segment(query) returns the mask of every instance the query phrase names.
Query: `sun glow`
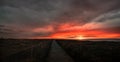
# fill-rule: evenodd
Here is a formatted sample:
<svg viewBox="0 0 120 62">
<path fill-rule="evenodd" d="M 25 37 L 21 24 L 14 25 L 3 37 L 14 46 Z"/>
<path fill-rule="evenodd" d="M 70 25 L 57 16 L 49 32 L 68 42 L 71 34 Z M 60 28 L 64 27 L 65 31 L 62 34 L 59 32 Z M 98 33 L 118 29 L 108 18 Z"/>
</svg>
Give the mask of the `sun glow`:
<svg viewBox="0 0 120 62">
<path fill-rule="evenodd" d="M 76 39 L 81 40 L 86 39 L 84 40 L 89 39 L 96 39 L 111 38 L 120 38 L 120 32 L 118 32 L 120 27 L 113 27 L 105 28 L 102 26 L 100 25 L 102 24 L 92 23 L 86 24 L 82 26 L 80 24 L 80 26 L 76 24 L 76 25 L 69 23 L 71 24 L 67 23 L 69 24 L 64 24 L 58 25 L 60 26 L 55 29 L 53 29 L 55 28 L 51 26 L 47 26 L 42 28 L 37 28 L 31 31 L 37 33 L 38 33 L 40 36 L 42 32 L 43 34 L 42 35 L 46 34 L 45 35 L 47 36 L 41 37 L 34 37 L 37 38 L 46 38 L 61 39 Z"/>
<path fill-rule="evenodd" d="M 81 35 L 74 38 L 77 39 L 82 40 L 86 38 Z"/>
</svg>

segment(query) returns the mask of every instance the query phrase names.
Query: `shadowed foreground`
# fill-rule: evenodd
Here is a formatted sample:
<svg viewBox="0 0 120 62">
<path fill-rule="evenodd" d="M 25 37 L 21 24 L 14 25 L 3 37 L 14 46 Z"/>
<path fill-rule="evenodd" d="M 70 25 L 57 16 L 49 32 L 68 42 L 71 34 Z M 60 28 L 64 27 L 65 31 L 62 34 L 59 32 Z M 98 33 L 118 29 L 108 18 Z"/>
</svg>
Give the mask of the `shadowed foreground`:
<svg viewBox="0 0 120 62">
<path fill-rule="evenodd" d="M 48 62 L 73 62 L 72 58 L 66 54 L 66 52 L 54 41 L 53 40 L 50 53 L 48 57 Z"/>
<path fill-rule="evenodd" d="M 77 40 L 62 40 L 56 39 L 58 40 L 49 39 L 33 40 L 23 40 L 7 39 L 5 40 L 1 39 L 0 42 L 0 62 L 86 62 L 84 61 L 91 62 L 115 62 L 117 60 L 119 62 L 120 62 L 120 42 L 118 40 L 106 41 L 89 41 L 85 40 L 87 41 Z"/>
</svg>

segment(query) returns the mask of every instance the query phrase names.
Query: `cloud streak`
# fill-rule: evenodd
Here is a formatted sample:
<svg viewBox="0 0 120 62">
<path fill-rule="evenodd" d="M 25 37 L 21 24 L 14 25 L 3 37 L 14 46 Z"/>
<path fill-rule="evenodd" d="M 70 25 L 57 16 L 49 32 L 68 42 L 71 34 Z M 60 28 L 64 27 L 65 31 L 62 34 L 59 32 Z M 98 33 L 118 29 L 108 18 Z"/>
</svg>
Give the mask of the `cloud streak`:
<svg viewBox="0 0 120 62">
<path fill-rule="evenodd" d="M 120 1 L 118 0 L 5 0 L 0 2 L 0 31 L 2 35 L 0 35 L 0 37 L 4 37 L 9 38 L 9 37 L 16 38 L 22 38 L 41 37 L 46 37 L 52 35 L 56 34 L 55 33 L 72 31 L 73 30 L 90 30 L 97 29 L 98 31 L 102 29 L 100 28 L 104 28 L 104 32 L 108 28 L 114 29 L 110 27 L 112 27 L 117 28 L 115 27 L 120 27 L 119 23 L 120 23 L 119 19 L 120 15 Z M 118 30 L 110 30 L 110 32 L 114 32 Z"/>
</svg>

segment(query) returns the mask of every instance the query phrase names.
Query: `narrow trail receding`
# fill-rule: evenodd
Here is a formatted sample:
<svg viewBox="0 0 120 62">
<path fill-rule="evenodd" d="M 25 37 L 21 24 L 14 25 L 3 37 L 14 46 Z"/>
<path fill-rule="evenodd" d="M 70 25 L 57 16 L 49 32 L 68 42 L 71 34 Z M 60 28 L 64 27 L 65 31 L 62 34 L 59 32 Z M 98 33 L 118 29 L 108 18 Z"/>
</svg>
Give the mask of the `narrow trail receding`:
<svg viewBox="0 0 120 62">
<path fill-rule="evenodd" d="M 57 41 L 53 41 L 52 46 L 51 44 L 51 49 L 47 59 L 47 62 L 74 62 L 72 58 L 68 55 L 66 53 L 56 42 Z"/>
</svg>

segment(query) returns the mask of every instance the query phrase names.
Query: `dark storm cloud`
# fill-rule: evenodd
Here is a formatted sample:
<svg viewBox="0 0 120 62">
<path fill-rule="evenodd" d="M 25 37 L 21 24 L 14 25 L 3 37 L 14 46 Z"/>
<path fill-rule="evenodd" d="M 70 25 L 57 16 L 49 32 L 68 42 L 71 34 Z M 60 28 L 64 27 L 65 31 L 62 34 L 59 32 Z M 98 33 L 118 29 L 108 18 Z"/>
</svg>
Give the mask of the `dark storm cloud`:
<svg viewBox="0 0 120 62">
<path fill-rule="evenodd" d="M 4 0 L 5 3 L 4 4 L 5 8 L 4 6 L 4 11 L 6 11 L 7 12 L 6 17 L 8 19 L 3 21 L 9 22 L 10 21 L 12 23 L 22 24 L 32 25 L 36 27 L 37 26 L 42 26 L 54 23 L 60 23 L 76 21 L 82 23 L 90 22 L 91 20 L 92 19 L 100 14 L 111 11 L 111 10 L 115 10 L 119 8 L 120 2 L 119 0 L 33 0 L 35 1 L 31 0 L 14 0 L 8 1 L 10 0 Z M 29 24 L 28 23 L 29 20 Z"/>
<path fill-rule="evenodd" d="M 11 30 L 17 30 L 16 32 L 7 30 L 12 33 L 16 33 L 11 35 L 15 35 L 17 33 L 21 33 L 16 35 L 21 36 L 30 36 L 34 35 L 37 36 L 42 36 L 46 35 L 46 36 L 51 33 L 52 35 L 52 32 L 44 33 L 40 32 L 36 33 L 32 32 L 29 32 L 29 30 L 37 28 L 40 28 L 51 25 L 53 26 L 54 30 L 57 30 L 59 25 L 66 23 L 77 23 L 78 25 L 82 25 L 86 24 L 90 22 L 94 22 L 96 20 L 93 20 L 93 19 L 107 13 L 113 14 L 109 12 L 111 12 L 115 10 L 119 10 L 120 8 L 120 0 L 0 0 L 0 24 L 5 25 L 11 26 L 15 26 L 15 28 L 11 28 Z M 118 17 L 120 16 L 118 15 L 116 15 L 111 18 L 112 17 L 108 17 L 112 19 Z M 107 20 L 103 20 L 101 21 L 106 21 Z M 100 21 L 96 21 L 99 22 L 101 22 Z M 117 22 L 119 22 L 118 20 Z M 110 25 L 109 23 L 108 25 Z M 8 26 L 7 28 L 9 28 Z"/>
<path fill-rule="evenodd" d="M 0 25 L 0 39 L 2 36 L 2 38 L 6 37 L 4 38 L 8 38 L 11 37 L 9 36 L 14 37 L 15 33 L 15 31 L 14 30 L 7 27 L 8 26 Z"/>
<path fill-rule="evenodd" d="M 103 14 L 98 17 L 97 16 L 94 20 L 93 18 L 93 21 L 96 22 L 100 23 L 104 25 L 104 27 L 120 27 L 120 10 L 116 10 L 118 11 L 114 11 Z"/>
<path fill-rule="evenodd" d="M 30 37 L 30 34 L 26 34 L 26 32 L 18 29 L 17 30 L 14 28 L 9 26 L 1 25 L 0 26 L 0 38 L 25 38 Z"/>
<path fill-rule="evenodd" d="M 36 27 L 37 26 L 41 27 L 42 26 L 47 25 L 51 23 L 52 23 L 52 19 L 53 19 L 60 13 L 66 9 L 67 9 L 67 2 L 69 1 L 59 0 L 14 0 L 8 1 L 10 0 L 4 0 L 5 4 L 4 2 L 4 5 L 1 10 L 3 10 L 4 10 L 5 14 L 3 15 L 6 15 L 2 21 L 1 19 L 1 23 L 6 23 L 10 22 L 12 25 L 12 23 L 14 24 L 16 23 L 22 25 L 20 24 L 25 25 L 32 27 L 31 26 L 31 25 Z M 1 11 L 2 14 L 3 11 Z"/>
<path fill-rule="evenodd" d="M 120 9 L 119 5 L 120 7 L 120 1 L 118 0 L 71 0 L 70 7 L 70 8 L 65 11 L 64 12 L 59 15 L 61 16 L 57 16 L 59 17 L 54 20 L 60 20 L 57 22 L 63 22 L 61 23 L 65 22 L 68 23 L 66 22 L 71 22 L 75 21 L 80 23 L 78 24 L 84 24 L 92 21 L 92 19 L 104 13 L 110 12 L 111 11 Z"/>
<path fill-rule="evenodd" d="M 4 0 L 0 0 L 0 6 L 3 6 L 4 4 Z"/>
<path fill-rule="evenodd" d="M 29 38 L 43 36 L 41 37 L 46 36 L 47 36 L 51 34 L 53 33 L 51 32 L 32 32 L 31 30 L 27 30 L 23 28 L 24 29 L 18 29 L 18 27 L 16 27 L 8 25 L 0 25 L 0 38 L 24 38 L 22 39 L 27 38 Z"/>
</svg>

